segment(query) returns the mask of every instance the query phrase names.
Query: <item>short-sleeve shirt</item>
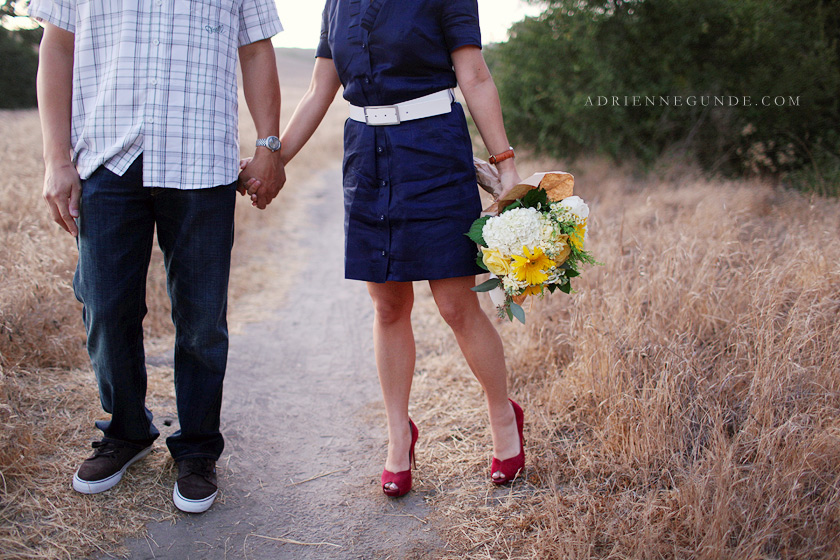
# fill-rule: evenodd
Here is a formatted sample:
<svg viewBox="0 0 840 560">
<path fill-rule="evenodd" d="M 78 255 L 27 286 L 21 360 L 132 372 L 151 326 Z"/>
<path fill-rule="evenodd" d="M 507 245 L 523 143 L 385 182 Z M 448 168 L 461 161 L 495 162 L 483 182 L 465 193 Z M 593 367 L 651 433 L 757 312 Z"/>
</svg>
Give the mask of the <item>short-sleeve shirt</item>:
<svg viewBox="0 0 840 560">
<path fill-rule="evenodd" d="M 451 112 L 390 126 L 373 127 L 350 119 L 345 124 L 343 175 L 345 211 L 345 277 L 374 282 L 428 280 L 479 274 L 482 270 L 475 264 L 476 246 L 465 235 L 481 210 L 472 157 L 471 141 L 462 107 L 453 102 Z M 458 47 L 480 46 L 477 0 L 328 0 L 323 13 L 322 34 L 316 56 L 332 59 L 344 88 L 344 98 L 358 106 L 394 104 L 457 86 L 451 54 Z"/>
<path fill-rule="evenodd" d="M 230 184 L 238 176 L 238 98 L 236 73 L 237 47 L 270 37 L 283 30 L 273 0 L 31 0 L 29 16 L 75 33 L 71 135 L 74 160 L 82 180 L 88 178 L 100 165 L 121 176 L 142 151 L 144 186 L 191 189 Z"/>
</svg>

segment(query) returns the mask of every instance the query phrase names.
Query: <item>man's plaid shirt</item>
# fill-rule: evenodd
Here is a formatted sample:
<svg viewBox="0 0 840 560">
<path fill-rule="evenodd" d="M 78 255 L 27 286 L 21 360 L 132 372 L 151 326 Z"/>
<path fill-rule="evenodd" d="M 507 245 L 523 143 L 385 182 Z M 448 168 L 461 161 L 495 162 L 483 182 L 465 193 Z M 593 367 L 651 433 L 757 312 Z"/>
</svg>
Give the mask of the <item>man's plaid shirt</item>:
<svg viewBox="0 0 840 560">
<path fill-rule="evenodd" d="M 237 47 L 271 37 L 282 29 L 273 0 L 31 0 L 29 16 L 75 33 L 71 138 L 73 153 L 81 179 L 86 179 L 101 165 L 121 176 L 142 151 L 144 186 L 189 189 L 212 187 L 232 183 L 238 176 L 238 100 L 236 74 Z"/>
</svg>

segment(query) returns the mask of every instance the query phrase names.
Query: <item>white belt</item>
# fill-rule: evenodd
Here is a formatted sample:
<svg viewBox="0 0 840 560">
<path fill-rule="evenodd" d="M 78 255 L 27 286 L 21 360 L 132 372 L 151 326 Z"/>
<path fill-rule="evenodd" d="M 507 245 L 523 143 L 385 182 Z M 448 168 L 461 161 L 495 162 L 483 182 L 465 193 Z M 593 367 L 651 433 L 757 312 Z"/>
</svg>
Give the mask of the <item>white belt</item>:
<svg viewBox="0 0 840 560">
<path fill-rule="evenodd" d="M 448 89 L 393 105 L 360 107 L 350 104 L 350 118 L 356 121 L 365 123 L 371 126 L 397 125 L 403 122 L 447 113 L 451 112 L 451 105 L 455 98 L 452 90 Z"/>
</svg>

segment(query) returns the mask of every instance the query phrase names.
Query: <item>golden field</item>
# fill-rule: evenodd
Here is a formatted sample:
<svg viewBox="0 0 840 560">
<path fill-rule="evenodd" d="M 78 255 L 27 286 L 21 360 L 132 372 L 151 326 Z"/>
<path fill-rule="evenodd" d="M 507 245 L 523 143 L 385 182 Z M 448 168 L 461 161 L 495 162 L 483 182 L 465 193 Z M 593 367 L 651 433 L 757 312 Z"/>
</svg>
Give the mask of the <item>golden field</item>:
<svg viewBox="0 0 840 560">
<path fill-rule="evenodd" d="M 488 490 L 489 438 L 481 395 L 432 307 L 426 302 L 417 388 L 423 397 L 412 416 L 438 428 L 420 449 L 425 489 L 436 489 L 432 501 L 453 546 L 447 558 L 632 559 L 827 559 L 840 557 L 840 221 L 839 201 L 806 196 L 757 183 L 706 180 L 685 172 L 639 179 L 603 164 L 580 162 L 577 192 L 591 203 L 589 248 L 604 266 L 590 268 L 572 284 L 577 292 L 570 297 L 558 293 L 528 308 L 528 325 L 503 324 L 513 397 L 526 411 L 526 477 L 506 492 Z M 539 162 L 537 169 L 556 168 L 556 162 Z M 465 476 L 463 464 L 477 466 Z"/>
<path fill-rule="evenodd" d="M 513 398 L 526 409 L 526 475 L 510 488 L 496 489 L 488 482 L 490 440 L 481 394 L 425 287 L 419 284 L 415 315 L 419 354 L 411 415 L 424 429 L 418 447 L 417 491 L 425 492 L 448 548 L 445 558 L 634 559 L 827 559 L 840 557 L 840 206 L 836 199 L 811 197 L 762 183 L 711 180 L 677 167 L 644 177 L 594 160 L 570 164 L 521 158 L 520 173 L 564 167 L 578 176 L 576 191 L 591 204 L 589 248 L 603 265 L 584 270 L 571 297 L 560 294 L 526 305 L 528 325 L 499 323 L 506 346 Z M 123 537 L 142 533 L 145 522 L 174 515 L 159 508 L 172 490 L 168 479 L 151 491 L 136 481 L 171 477 L 171 460 L 157 452 L 127 473 L 119 497 L 78 497 L 68 490 L 69 474 L 88 441 L 90 422 L 101 414 L 84 348 L 80 309 L 69 288 L 76 256 L 73 239 L 49 220 L 39 193 L 43 168 L 36 112 L 0 112 L 0 232 L 0 506 L 0 558 L 76 558 L 99 551 L 116 551 Z M 282 250 L 271 239 L 293 234 L 294 196 L 287 205 L 262 214 L 240 203 L 231 294 L 231 324 L 258 316 L 265 302 L 248 294 L 271 286 L 275 272 L 262 269 L 262 252 Z M 171 337 L 160 256 L 156 252 L 151 270 L 147 332 L 153 347 L 167 348 Z M 328 158 L 340 158 L 340 114 L 336 113 L 319 133 L 318 149 L 303 151 L 290 170 L 290 184 L 299 183 Z M 156 409 L 172 409 L 171 369 L 151 367 L 149 400 Z M 284 120 L 305 88 L 307 61 L 287 62 L 295 70 L 284 84 Z M 253 144 L 253 130 L 243 125 L 242 145 Z"/>
</svg>

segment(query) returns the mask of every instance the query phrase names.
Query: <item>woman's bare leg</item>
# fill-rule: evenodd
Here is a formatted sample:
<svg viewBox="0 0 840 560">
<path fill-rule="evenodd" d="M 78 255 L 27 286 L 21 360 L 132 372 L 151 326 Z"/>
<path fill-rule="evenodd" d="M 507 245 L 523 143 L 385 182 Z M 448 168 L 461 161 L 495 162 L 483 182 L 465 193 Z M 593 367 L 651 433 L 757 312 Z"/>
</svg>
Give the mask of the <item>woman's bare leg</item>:
<svg viewBox="0 0 840 560">
<path fill-rule="evenodd" d="M 366 284 L 373 303 L 375 312 L 373 329 L 374 347 L 377 369 L 386 410 L 389 437 L 388 452 L 385 468 L 394 473 L 410 469 L 409 454 L 411 435 L 409 425 L 408 404 L 415 363 L 415 343 L 410 319 L 413 302 L 413 287 L 411 282 L 370 283 Z"/>
<path fill-rule="evenodd" d="M 477 294 L 470 289 L 475 285 L 475 278 L 471 276 L 430 281 L 432 292 L 441 315 L 452 329 L 470 368 L 483 387 L 487 401 L 495 457 L 501 461 L 519 455 L 520 445 L 514 412 L 508 400 L 507 377 L 502 341 L 491 321 L 480 307 Z"/>
</svg>

